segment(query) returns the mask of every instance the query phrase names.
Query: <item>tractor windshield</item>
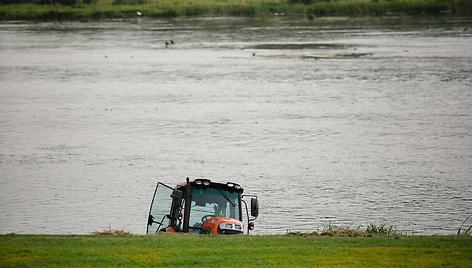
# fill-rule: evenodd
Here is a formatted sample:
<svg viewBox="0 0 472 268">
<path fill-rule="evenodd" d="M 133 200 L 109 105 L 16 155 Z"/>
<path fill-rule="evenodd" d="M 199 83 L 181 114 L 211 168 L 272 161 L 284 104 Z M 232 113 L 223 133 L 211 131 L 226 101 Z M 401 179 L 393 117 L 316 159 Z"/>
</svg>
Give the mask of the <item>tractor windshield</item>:
<svg viewBox="0 0 472 268">
<path fill-rule="evenodd" d="M 240 207 L 239 194 L 236 192 L 232 192 L 217 188 L 200 188 L 194 187 L 192 193 L 192 197 L 189 222 L 189 231 L 199 232 L 200 229 L 204 221 L 212 217 L 226 217 L 241 220 L 240 215 Z"/>
</svg>

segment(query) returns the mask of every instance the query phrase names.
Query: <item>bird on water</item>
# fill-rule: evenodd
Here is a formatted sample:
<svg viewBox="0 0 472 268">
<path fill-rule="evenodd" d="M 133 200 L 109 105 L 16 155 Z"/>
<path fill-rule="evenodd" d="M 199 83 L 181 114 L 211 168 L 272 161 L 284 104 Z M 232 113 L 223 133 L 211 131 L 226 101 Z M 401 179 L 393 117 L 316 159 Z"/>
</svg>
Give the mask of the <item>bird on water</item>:
<svg viewBox="0 0 472 268">
<path fill-rule="evenodd" d="M 166 39 L 165 42 L 165 46 L 167 49 L 169 45 L 174 45 L 175 44 L 173 40 L 167 41 Z"/>
</svg>

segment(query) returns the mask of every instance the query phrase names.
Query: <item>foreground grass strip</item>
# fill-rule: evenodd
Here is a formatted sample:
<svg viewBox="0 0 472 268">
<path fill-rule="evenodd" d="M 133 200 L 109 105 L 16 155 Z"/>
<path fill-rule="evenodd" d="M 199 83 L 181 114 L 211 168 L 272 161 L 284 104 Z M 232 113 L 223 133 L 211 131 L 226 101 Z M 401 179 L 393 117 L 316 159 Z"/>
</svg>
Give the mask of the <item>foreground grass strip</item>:
<svg viewBox="0 0 472 268">
<path fill-rule="evenodd" d="M 472 267 L 472 238 L 468 236 L 452 236 L 398 237 L 394 238 L 376 237 L 357 238 L 351 237 L 310 237 L 288 236 L 212 236 L 184 235 L 124 236 L 116 235 L 110 236 L 96 235 L 74 236 L 24 235 L 0 235 L 0 267 L 37 266 L 59 266 L 106 267 L 122 265 L 127 266 L 191 266 L 195 265 L 211 267 L 234 266 L 355 266 L 361 267 L 382 266 L 435 267 L 441 266 L 464 267 Z"/>
</svg>

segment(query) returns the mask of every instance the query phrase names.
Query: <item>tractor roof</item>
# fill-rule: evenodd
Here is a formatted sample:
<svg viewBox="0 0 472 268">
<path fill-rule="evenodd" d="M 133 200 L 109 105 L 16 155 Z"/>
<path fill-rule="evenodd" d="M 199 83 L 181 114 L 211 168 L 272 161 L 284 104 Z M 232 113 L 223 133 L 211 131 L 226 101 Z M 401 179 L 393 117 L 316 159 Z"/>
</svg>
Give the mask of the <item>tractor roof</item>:
<svg viewBox="0 0 472 268">
<path fill-rule="evenodd" d="M 230 182 L 224 183 L 219 183 L 211 181 L 208 179 L 191 179 L 193 180 L 189 180 L 190 185 L 201 185 L 204 187 L 219 187 L 220 189 L 232 191 L 236 191 L 241 193 L 244 191 L 242 187 L 238 184 Z M 175 188 L 175 189 L 179 189 L 187 186 L 187 182 L 182 182 L 178 184 L 177 184 Z"/>
</svg>

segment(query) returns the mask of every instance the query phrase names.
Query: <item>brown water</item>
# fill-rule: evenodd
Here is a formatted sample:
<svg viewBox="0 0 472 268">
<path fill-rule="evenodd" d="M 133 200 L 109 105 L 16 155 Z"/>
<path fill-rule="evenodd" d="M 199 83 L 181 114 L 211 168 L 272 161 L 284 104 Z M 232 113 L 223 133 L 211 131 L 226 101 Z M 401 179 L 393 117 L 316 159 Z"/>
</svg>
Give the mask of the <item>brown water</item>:
<svg viewBox="0 0 472 268">
<path fill-rule="evenodd" d="M 259 195 L 261 209 L 255 233 L 284 233 L 288 231 L 313 231 L 321 229 L 329 223 L 354 227 L 370 223 L 396 225 L 398 230 L 422 234 L 453 234 L 472 210 L 472 18 L 440 17 L 325 18 L 310 22 L 303 18 L 275 17 L 261 18 L 191 18 L 166 21 L 140 20 L 125 22 L 79 23 L 0 24 L 0 233 L 82 234 L 109 228 L 144 234 L 149 206 L 157 180 L 172 185 L 184 180 L 186 176 L 238 182 L 247 192 Z M 166 49 L 163 41 L 173 39 L 176 44 Z"/>
</svg>

